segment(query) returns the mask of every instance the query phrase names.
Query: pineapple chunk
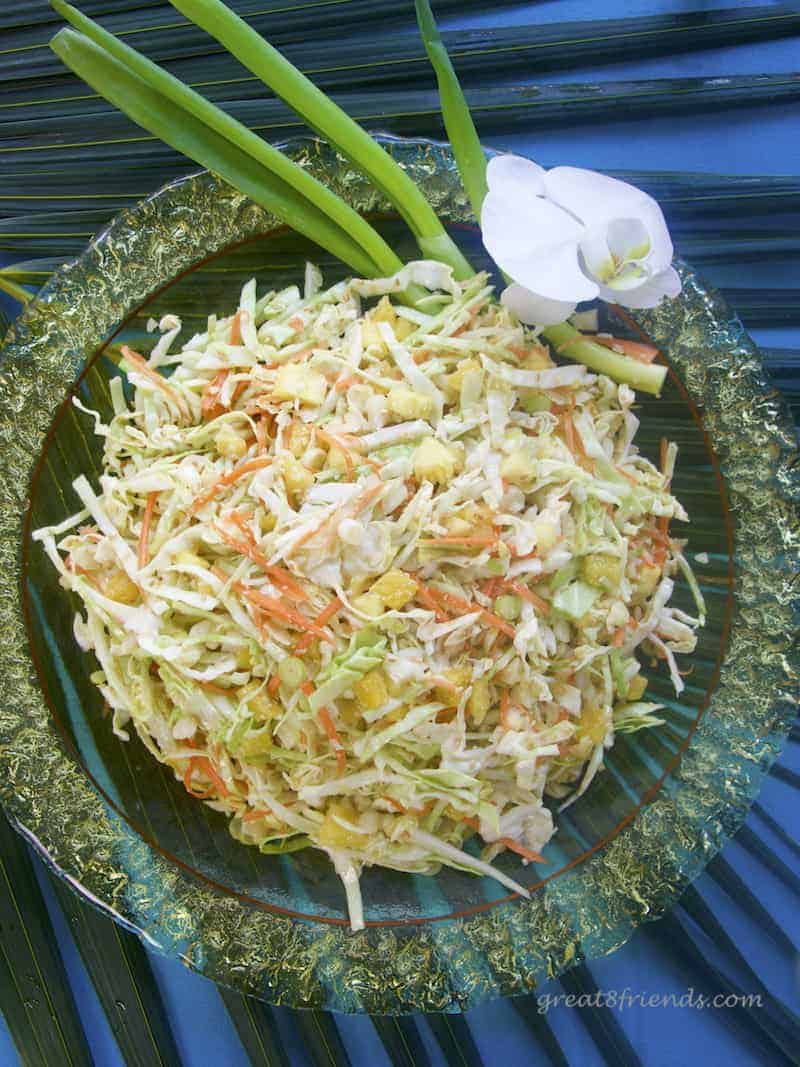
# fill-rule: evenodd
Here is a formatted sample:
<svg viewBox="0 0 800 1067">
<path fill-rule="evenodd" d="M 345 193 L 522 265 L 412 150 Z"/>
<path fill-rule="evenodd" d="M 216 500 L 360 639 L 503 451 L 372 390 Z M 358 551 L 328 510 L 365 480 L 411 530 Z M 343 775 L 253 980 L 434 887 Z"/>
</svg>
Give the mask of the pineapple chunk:
<svg viewBox="0 0 800 1067">
<path fill-rule="evenodd" d="M 365 318 L 361 323 L 361 338 L 364 349 L 373 348 L 385 348 L 384 342 L 381 334 L 378 325 L 369 318 Z"/>
<path fill-rule="evenodd" d="M 388 393 L 388 406 L 390 413 L 404 420 L 421 419 L 429 419 L 435 415 L 435 403 L 432 397 L 414 392 L 410 389 L 405 387 L 395 387 Z"/>
<path fill-rule="evenodd" d="M 237 747 L 237 755 L 248 757 L 255 757 L 268 755 L 272 751 L 274 744 L 270 730 L 260 730 L 259 732 L 243 737 Z"/>
<path fill-rule="evenodd" d="M 661 569 L 656 565 L 643 564 L 640 570 L 638 580 L 636 583 L 636 592 L 639 597 L 643 598 L 651 595 L 655 590 L 661 579 Z"/>
<path fill-rule="evenodd" d="M 457 707 L 464 690 L 470 683 L 472 676 L 471 668 L 467 666 L 448 668 L 442 672 L 442 677 L 450 684 L 436 686 L 434 690 L 434 696 L 436 700 L 450 707 Z"/>
<path fill-rule="evenodd" d="M 417 582 L 402 570 L 391 570 L 385 574 L 374 583 L 370 592 L 379 596 L 386 607 L 390 609 L 400 609 L 416 594 L 418 586 Z"/>
<path fill-rule="evenodd" d="M 534 370 L 551 369 L 554 365 L 547 349 L 542 346 L 535 345 L 527 350 L 526 354 L 520 361 L 520 366 L 525 369 Z"/>
<path fill-rule="evenodd" d="M 302 457 L 308 448 L 311 438 L 311 430 L 309 426 L 299 421 L 295 421 L 290 430 L 289 437 L 289 448 L 292 454 L 298 459 Z"/>
<path fill-rule="evenodd" d="M 324 820 L 318 831 L 318 839 L 320 844 L 335 848 L 345 848 L 362 849 L 369 840 L 368 836 L 348 830 L 336 820 L 335 815 L 347 822 L 353 823 L 357 822 L 357 814 L 351 803 L 346 800 L 337 800 L 330 803 L 326 811 Z"/>
<path fill-rule="evenodd" d="M 608 718 L 604 708 L 596 706 L 586 706 L 582 710 L 577 724 L 576 735 L 579 739 L 588 738 L 594 746 L 604 741 L 608 728 Z"/>
<path fill-rule="evenodd" d="M 505 479 L 512 484 L 520 486 L 530 482 L 534 474 L 533 465 L 530 457 L 524 450 L 518 449 L 503 458 L 500 469 L 501 477 Z"/>
<path fill-rule="evenodd" d="M 301 463 L 288 453 L 283 456 L 283 476 L 287 491 L 293 495 L 300 495 L 309 489 L 314 482 L 314 475 Z"/>
<path fill-rule="evenodd" d="M 444 377 L 442 381 L 445 389 L 450 394 L 456 397 L 460 395 L 465 375 L 470 371 L 477 370 L 481 370 L 481 364 L 475 359 L 470 358 L 463 361 L 455 371 Z"/>
<path fill-rule="evenodd" d="M 353 686 L 353 691 L 356 701 L 363 710 L 374 710 L 380 707 L 388 701 L 389 695 L 384 673 L 380 668 L 376 668 L 359 679 Z"/>
<path fill-rule="evenodd" d="M 393 326 L 396 319 L 396 312 L 388 297 L 384 295 L 376 306 L 371 312 L 369 316 L 375 323 L 384 322 Z"/>
<path fill-rule="evenodd" d="M 645 692 L 648 684 L 648 679 L 640 674 L 636 674 L 629 682 L 626 696 L 626 700 L 631 701 L 637 701 L 641 699 Z"/>
<path fill-rule="evenodd" d="M 413 464 L 414 474 L 419 481 L 429 481 L 440 484 L 445 484 L 453 479 L 457 466 L 457 458 L 451 449 L 433 437 L 429 437 L 424 439 L 415 452 Z"/>
<path fill-rule="evenodd" d="M 214 437 L 214 442 L 217 452 L 221 455 L 228 458 L 240 458 L 245 455 L 248 449 L 248 445 L 241 435 L 225 424 Z"/>
<path fill-rule="evenodd" d="M 277 372 L 273 392 L 276 399 L 283 401 L 296 399 L 312 405 L 321 405 L 325 397 L 327 386 L 326 380 L 322 374 L 306 366 L 291 364 L 287 364 L 280 367 Z"/>
<path fill-rule="evenodd" d="M 253 716 L 256 721 L 260 723 L 266 723 L 280 716 L 283 710 L 280 704 L 275 701 L 262 689 L 253 693 L 246 700 L 247 708 Z"/>
<path fill-rule="evenodd" d="M 383 601 L 380 595 L 370 591 L 370 592 L 354 597 L 351 602 L 354 608 L 363 614 L 373 617 L 378 617 L 384 613 Z"/>
<path fill-rule="evenodd" d="M 175 557 L 175 563 L 179 565 L 190 566 L 207 569 L 208 565 L 207 561 L 194 552 L 184 550 L 177 553 Z"/>
<path fill-rule="evenodd" d="M 490 707 L 490 702 L 489 682 L 484 678 L 479 678 L 473 684 L 471 693 L 467 703 L 467 711 L 475 724 L 480 725 L 483 721 Z"/>
<path fill-rule="evenodd" d="M 594 586 L 604 586 L 609 585 L 613 587 L 618 586 L 622 575 L 621 559 L 605 554 L 595 554 L 588 556 L 584 556 L 581 561 L 581 575 L 586 582 Z"/>
<path fill-rule="evenodd" d="M 534 520 L 533 527 L 533 532 L 536 548 L 539 556 L 546 556 L 553 548 L 557 542 L 559 537 L 559 530 L 557 524 L 549 517 L 545 515 L 540 515 Z"/>
<path fill-rule="evenodd" d="M 103 585 L 103 593 L 106 597 L 119 603 L 130 605 L 137 603 L 140 598 L 140 591 L 138 587 L 128 576 L 125 572 L 118 570 L 111 573 Z"/>
<path fill-rule="evenodd" d="M 398 315 L 393 327 L 395 335 L 399 341 L 403 341 L 418 329 L 417 324 L 406 318 Z"/>
</svg>

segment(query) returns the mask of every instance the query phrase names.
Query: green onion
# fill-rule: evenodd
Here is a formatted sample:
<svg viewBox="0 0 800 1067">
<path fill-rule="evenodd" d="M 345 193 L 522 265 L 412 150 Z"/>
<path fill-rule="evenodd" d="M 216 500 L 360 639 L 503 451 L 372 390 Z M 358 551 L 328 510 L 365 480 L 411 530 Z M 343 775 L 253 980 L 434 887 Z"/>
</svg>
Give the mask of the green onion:
<svg viewBox="0 0 800 1067">
<path fill-rule="evenodd" d="M 262 80 L 312 127 L 328 139 L 355 165 L 360 168 L 396 207 L 413 231 L 423 255 L 449 264 L 458 278 L 469 278 L 474 272 L 445 230 L 435 213 L 413 181 L 377 142 L 273 47 L 219 0 L 172 0 L 173 6 L 219 41 L 245 66 Z"/>
<path fill-rule="evenodd" d="M 486 190 L 486 161 L 473 120 L 456 75 L 437 30 L 428 0 L 416 0 L 416 10 L 421 32 L 439 83 L 442 114 L 463 183 L 478 219 Z M 660 394 L 666 373 L 665 366 L 643 364 L 629 357 L 615 353 L 593 342 L 581 339 L 581 333 L 566 323 L 544 329 L 544 336 L 558 349 L 569 348 L 569 357 L 600 373 L 649 393 Z"/>
<path fill-rule="evenodd" d="M 579 331 L 567 323 L 548 327 L 543 330 L 544 335 L 557 351 L 562 351 L 567 358 L 577 361 L 598 373 L 606 375 L 616 381 L 629 384 L 632 388 L 655 395 L 660 393 L 664 382 L 667 370 L 666 366 L 659 364 L 645 364 L 626 356 L 617 353 L 583 337 Z"/>
<path fill-rule="evenodd" d="M 461 87 L 447 51 L 442 41 L 428 0 L 416 0 L 416 14 L 424 45 L 437 79 L 445 127 L 455 155 L 460 175 L 474 212 L 476 219 L 480 219 L 481 206 L 488 191 L 486 180 L 486 162 L 485 155 Z"/>
<path fill-rule="evenodd" d="M 288 183 L 346 231 L 374 260 L 382 274 L 392 274 L 402 268 L 402 262 L 370 224 L 340 198 L 287 156 L 160 67 L 116 38 L 71 5 L 59 0 L 50 0 L 54 9 L 79 30 L 155 90 L 174 102 Z"/>
<path fill-rule="evenodd" d="M 284 180 L 273 173 L 238 147 L 143 81 L 95 43 L 69 29 L 63 29 L 52 39 L 51 47 L 74 72 L 137 123 L 170 145 L 219 175 L 239 190 L 274 214 L 290 227 L 325 248 L 362 275 L 371 276 L 379 275 L 380 271 L 372 258 L 340 227 Z"/>
</svg>

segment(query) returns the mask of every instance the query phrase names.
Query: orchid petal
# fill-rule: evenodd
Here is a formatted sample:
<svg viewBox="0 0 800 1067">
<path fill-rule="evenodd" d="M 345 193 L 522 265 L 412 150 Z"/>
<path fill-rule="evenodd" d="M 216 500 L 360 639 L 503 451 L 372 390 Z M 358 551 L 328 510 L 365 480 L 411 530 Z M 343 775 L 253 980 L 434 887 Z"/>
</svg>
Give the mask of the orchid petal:
<svg viewBox="0 0 800 1067">
<path fill-rule="evenodd" d="M 604 300 L 610 303 L 616 303 L 626 307 L 640 309 L 657 307 L 663 299 L 677 297 L 681 290 L 681 281 L 677 272 L 672 267 L 668 267 L 636 287 L 623 292 L 601 285 L 599 296 Z"/>
<path fill-rule="evenodd" d="M 584 228 L 558 206 L 541 197 L 523 194 L 516 188 L 506 189 L 503 185 L 491 188 L 485 198 L 481 215 L 481 227 L 484 244 L 491 255 L 502 268 L 513 274 L 507 261 L 538 253 L 542 249 L 568 244 L 576 247 Z"/>
<path fill-rule="evenodd" d="M 568 167 L 556 167 L 546 173 L 544 181 L 547 196 L 579 219 L 588 227 L 607 225 L 617 219 L 639 219 L 649 234 L 651 246 L 649 257 L 651 268 L 655 273 L 664 270 L 671 262 L 673 250 L 667 227 L 661 209 L 654 199 L 636 187 L 603 174 L 585 169 Z"/>
<path fill-rule="evenodd" d="M 536 294 L 516 283 L 512 283 L 501 293 L 501 303 L 515 314 L 520 321 L 528 325 L 544 326 L 555 325 L 564 321 L 575 311 L 576 303 L 549 299 Z"/>
<path fill-rule="evenodd" d="M 550 247 L 528 250 L 526 254 L 508 258 L 500 264 L 512 279 L 540 296 L 553 300 L 577 303 L 595 298 L 598 293 L 598 284 L 586 275 L 580 264 L 577 244 L 567 244 L 557 247 Z"/>
<path fill-rule="evenodd" d="M 493 157 L 487 165 L 486 179 L 489 190 L 503 190 L 510 198 L 523 200 L 533 196 L 544 195 L 546 170 L 530 159 L 512 154 L 504 154 Z"/>
</svg>

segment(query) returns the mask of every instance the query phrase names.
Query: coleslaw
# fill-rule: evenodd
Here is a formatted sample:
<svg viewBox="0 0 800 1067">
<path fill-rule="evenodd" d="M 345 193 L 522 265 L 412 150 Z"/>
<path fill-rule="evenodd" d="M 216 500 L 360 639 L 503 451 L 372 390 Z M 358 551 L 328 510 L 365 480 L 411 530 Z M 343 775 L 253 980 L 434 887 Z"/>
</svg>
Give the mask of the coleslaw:
<svg viewBox="0 0 800 1067">
<path fill-rule="evenodd" d="M 618 733 L 659 725 L 659 705 L 648 700 L 637 651 L 666 661 L 677 693 L 684 685 L 674 656 L 693 651 L 705 611 L 700 591 L 669 524 L 688 517 L 670 489 L 677 449 L 663 441 L 659 467 L 637 452 L 633 390 L 554 357 L 538 336 L 495 301 L 486 274 L 458 282 L 440 262 L 420 261 L 383 280 L 350 279 L 324 289 L 320 272 L 309 264 L 304 285 L 261 294 L 250 280 L 232 316 L 209 316 L 206 329 L 175 350 L 182 322 L 167 314 L 148 358 L 123 347 L 125 376 L 112 379 L 113 417 L 88 412 L 104 442 L 103 471 L 95 488 L 84 475 L 73 483 L 82 508 L 60 524 L 35 532 L 67 589 L 79 597 L 74 637 L 98 662 L 93 680 L 113 714 L 113 730 L 122 741 L 135 734 L 192 794 L 227 816 L 233 837 L 270 853 L 315 847 L 328 853 L 344 885 L 353 930 L 365 924 L 358 875 L 368 864 L 430 875 L 443 864 L 493 878 L 524 896 L 528 890 L 491 863 L 506 849 L 535 864 L 556 828 L 548 798 L 564 807 L 585 793 Z M 696 599 L 695 616 L 670 604 L 677 574 L 683 574 Z M 430 292 L 412 308 L 392 300 L 411 284 Z"/>
</svg>

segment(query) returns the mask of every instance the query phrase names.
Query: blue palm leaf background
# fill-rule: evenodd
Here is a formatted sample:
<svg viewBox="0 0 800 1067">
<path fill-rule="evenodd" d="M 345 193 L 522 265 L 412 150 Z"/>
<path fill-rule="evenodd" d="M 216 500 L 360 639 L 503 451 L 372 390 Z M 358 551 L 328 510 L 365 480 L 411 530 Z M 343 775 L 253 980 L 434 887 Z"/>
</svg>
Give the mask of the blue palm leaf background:
<svg viewBox="0 0 800 1067">
<path fill-rule="evenodd" d="M 401 1067 L 507 1065 L 649 1067 L 781 1065 L 800 1062 L 800 815 L 800 726 L 796 725 L 744 826 L 666 918 L 645 925 L 615 955 L 573 969 L 532 996 L 488 1004 L 465 1015 L 370 1019 L 273 1008 L 227 991 L 154 954 L 51 878 L 18 836 L 2 821 L 0 840 L 0 1064 L 187 1065 L 191 1067 L 394 1065 Z M 628 175 L 661 199 L 681 252 L 729 294 L 797 419 L 800 415 L 800 6 L 691 0 L 547 0 L 514 4 L 440 0 L 436 7 L 485 142 L 532 156 L 547 166 L 563 161 Z M 59 263 L 72 257 L 115 211 L 192 166 L 151 142 L 128 147 L 121 159 L 110 145 L 126 123 L 76 87 L 43 46 L 56 25 L 43 0 L 0 9 L 0 289 L 32 292 Z M 413 33 L 413 4 L 404 0 L 237 0 L 232 4 L 371 126 L 408 134 L 440 133 L 432 84 Z M 89 0 L 81 7 L 113 29 L 140 28 L 136 43 L 188 81 L 214 82 L 208 93 L 242 117 L 266 113 L 264 135 L 283 136 L 287 112 L 261 106 L 256 87 L 242 80 L 160 0 Z M 20 305 L 0 292 L 0 335 Z M 701 1009 L 698 997 L 738 997 L 738 1006 Z M 617 1005 L 574 1007 L 615 990 Z M 671 1006 L 647 1006 L 645 997 L 674 994 Z"/>
</svg>

